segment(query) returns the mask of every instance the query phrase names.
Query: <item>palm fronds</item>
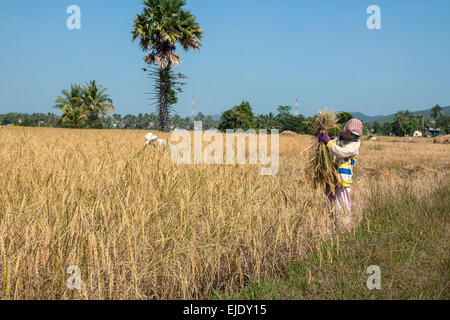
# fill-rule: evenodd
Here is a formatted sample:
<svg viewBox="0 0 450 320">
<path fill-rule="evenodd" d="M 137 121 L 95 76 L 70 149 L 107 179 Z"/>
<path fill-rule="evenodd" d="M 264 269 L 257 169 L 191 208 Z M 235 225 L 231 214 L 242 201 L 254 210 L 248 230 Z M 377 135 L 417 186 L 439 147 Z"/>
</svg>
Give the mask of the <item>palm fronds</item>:
<svg viewBox="0 0 450 320">
<path fill-rule="evenodd" d="M 157 94 L 154 100 L 156 105 L 159 116 L 160 126 L 164 132 L 169 130 L 169 117 L 171 106 L 176 101 L 177 91 L 172 85 L 171 77 L 173 79 L 172 68 L 181 64 L 181 60 L 180 56 L 174 53 L 178 44 L 182 46 L 184 50 L 194 49 L 195 51 L 199 50 L 201 46 L 200 42 L 203 37 L 203 31 L 196 20 L 196 18 L 190 11 L 185 8 L 186 2 L 183 0 L 145 0 L 143 3 L 143 12 L 137 15 L 133 23 L 132 40 L 138 42 L 141 49 L 146 55 L 144 60 L 150 67 L 155 66 L 157 70 L 157 73 L 152 72 L 151 77 L 156 73 L 155 82 L 155 87 Z"/>
<path fill-rule="evenodd" d="M 110 114 L 115 111 L 112 100 L 106 92 L 107 88 L 96 84 L 96 81 L 91 81 L 84 86 L 80 86 L 75 84 L 71 85 L 71 90 L 62 90 L 62 95 L 57 97 L 54 107 L 62 112 L 61 122 L 66 125 L 72 128 L 79 128 L 87 125 L 90 128 L 97 127 L 101 127 L 101 121 L 100 117 L 114 117 Z"/>
</svg>

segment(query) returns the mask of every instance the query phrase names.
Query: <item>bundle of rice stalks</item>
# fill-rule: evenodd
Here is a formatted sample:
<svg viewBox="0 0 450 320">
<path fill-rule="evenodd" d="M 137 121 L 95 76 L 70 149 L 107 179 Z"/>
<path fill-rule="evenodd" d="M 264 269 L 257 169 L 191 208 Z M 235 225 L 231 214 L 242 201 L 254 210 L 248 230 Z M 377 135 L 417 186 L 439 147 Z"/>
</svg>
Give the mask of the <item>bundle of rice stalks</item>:
<svg viewBox="0 0 450 320">
<path fill-rule="evenodd" d="M 322 133 L 326 133 L 332 129 L 338 128 L 338 125 L 336 115 L 325 108 L 324 110 L 318 112 L 317 116 L 313 120 L 312 125 L 315 135 L 315 137 L 310 148 L 309 162 L 306 168 L 306 175 L 309 179 L 315 189 L 321 189 L 330 192 L 334 195 L 338 180 L 337 169 L 331 154 L 325 144 L 319 140 L 319 135 Z"/>
</svg>

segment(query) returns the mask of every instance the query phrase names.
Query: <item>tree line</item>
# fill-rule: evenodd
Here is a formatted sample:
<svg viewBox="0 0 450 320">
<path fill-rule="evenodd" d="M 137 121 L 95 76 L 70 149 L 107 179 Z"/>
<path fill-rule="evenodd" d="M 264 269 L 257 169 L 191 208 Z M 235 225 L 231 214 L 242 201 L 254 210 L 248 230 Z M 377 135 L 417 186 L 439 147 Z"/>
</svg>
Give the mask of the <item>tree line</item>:
<svg viewBox="0 0 450 320">
<path fill-rule="evenodd" d="M 29 127 L 43 127 L 66 128 L 71 128 L 88 129 L 89 127 L 83 118 L 76 127 L 73 122 L 67 122 L 64 117 L 53 113 L 34 113 L 30 114 L 26 113 L 21 113 L 11 112 L 6 114 L 0 114 L 0 125 L 4 126 L 9 125 Z M 149 129 L 161 131 L 158 115 L 154 113 L 140 113 L 136 115 L 129 114 L 123 115 L 115 113 L 110 117 L 100 118 L 93 129 L 131 129 L 144 130 Z M 169 129 L 181 129 L 194 130 L 194 121 L 203 121 L 203 129 L 217 128 L 218 124 L 211 116 L 206 116 L 200 113 L 195 116 L 194 120 L 190 117 L 182 117 L 178 115 L 172 116 L 169 121 Z"/>
<path fill-rule="evenodd" d="M 144 130 L 149 129 L 162 131 L 159 116 L 155 113 L 141 113 L 137 115 L 128 114 L 124 116 L 116 113 L 112 114 L 108 111 L 113 110 L 112 101 L 105 92 L 106 88 L 97 85 L 92 81 L 83 88 L 72 85 L 70 90 L 63 90 L 62 95 L 57 98 L 55 107 L 62 112 L 61 116 L 51 113 L 35 113 L 31 114 L 21 113 L 11 113 L 0 115 L 0 124 L 5 125 L 52 127 L 110 129 L 133 129 Z M 275 113 L 271 112 L 267 114 L 255 114 L 249 102 L 245 101 L 224 112 L 218 121 L 199 112 L 194 118 L 176 115 L 169 117 L 169 130 L 179 129 L 194 130 L 194 121 L 202 121 L 203 129 L 206 130 L 216 128 L 224 132 L 228 129 L 253 129 L 257 130 L 264 129 L 268 130 L 277 129 L 281 132 L 290 131 L 300 134 L 313 134 L 311 123 L 315 117 L 306 117 L 302 115 L 292 115 L 292 106 L 280 105 Z M 364 134 L 410 136 L 417 130 L 424 132 L 432 127 L 441 129 L 441 133 L 450 134 L 450 116 L 443 115 L 441 106 L 437 105 L 430 110 L 433 120 L 429 119 L 423 114 L 415 116 L 409 111 L 397 111 L 393 121 L 381 123 L 377 121 L 371 122 L 364 122 Z M 336 115 L 341 128 L 354 116 L 348 112 L 340 112 Z M 338 128 L 329 134 L 336 136 L 339 132 Z"/>
<path fill-rule="evenodd" d="M 300 134 L 314 134 L 311 123 L 312 124 L 314 117 L 306 117 L 300 114 L 296 115 L 292 115 L 292 106 L 284 105 L 280 105 L 277 109 L 277 113 L 272 113 L 255 115 L 249 102 L 244 100 L 240 105 L 236 105 L 232 109 L 225 111 L 222 115 L 218 125 L 218 129 L 224 132 L 228 129 L 244 129 L 242 130 L 254 129 L 258 131 L 262 129 L 269 131 L 273 129 L 277 129 L 281 132 L 290 131 Z M 336 136 L 338 135 L 348 121 L 353 118 L 353 114 L 346 112 L 341 112 L 337 114 L 338 122 L 340 128 L 330 132 L 331 135 Z"/>
<path fill-rule="evenodd" d="M 292 106 L 278 106 L 276 115 L 272 113 L 266 114 L 256 115 L 255 116 L 249 103 L 245 101 L 223 113 L 218 128 L 222 131 L 240 128 L 244 130 L 251 129 L 279 129 L 281 132 L 289 130 L 301 134 L 313 134 L 311 127 L 311 123 L 314 117 L 305 117 L 302 115 L 292 115 Z M 364 122 L 364 134 L 388 135 L 403 136 L 412 136 L 416 130 L 424 132 L 432 128 L 440 128 L 442 134 L 449 134 L 450 130 L 450 116 L 442 114 L 443 109 L 438 104 L 431 109 L 431 115 L 433 120 L 428 119 L 423 113 L 415 116 L 409 110 L 402 110 L 397 112 L 392 122 L 387 121 L 382 124 L 377 121 L 371 122 Z M 336 136 L 349 120 L 353 118 L 352 114 L 348 112 L 338 112 L 337 116 L 340 127 L 329 134 Z"/>
<path fill-rule="evenodd" d="M 377 121 L 370 123 L 365 124 L 373 134 L 382 135 L 408 136 L 412 136 L 416 130 L 424 132 L 432 128 L 439 128 L 442 135 L 443 134 L 450 134 L 450 116 L 442 114 L 443 108 L 436 104 L 431 110 L 431 116 L 433 120 L 429 119 L 423 114 L 415 116 L 410 111 L 406 110 L 398 111 L 391 122 L 387 121 L 382 124 Z"/>
</svg>

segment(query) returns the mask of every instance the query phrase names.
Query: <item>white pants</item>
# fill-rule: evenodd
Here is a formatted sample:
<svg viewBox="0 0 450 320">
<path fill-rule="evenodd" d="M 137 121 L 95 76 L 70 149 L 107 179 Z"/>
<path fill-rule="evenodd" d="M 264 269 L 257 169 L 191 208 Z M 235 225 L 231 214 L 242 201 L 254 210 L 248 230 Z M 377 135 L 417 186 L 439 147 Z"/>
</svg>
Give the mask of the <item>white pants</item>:
<svg viewBox="0 0 450 320">
<path fill-rule="evenodd" d="M 330 202 L 330 215 L 331 219 L 335 222 L 339 221 L 346 227 L 350 226 L 351 220 L 352 205 L 351 202 L 351 188 L 347 188 L 337 187 L 335 195 L 327 194 Z"/>
</svg>

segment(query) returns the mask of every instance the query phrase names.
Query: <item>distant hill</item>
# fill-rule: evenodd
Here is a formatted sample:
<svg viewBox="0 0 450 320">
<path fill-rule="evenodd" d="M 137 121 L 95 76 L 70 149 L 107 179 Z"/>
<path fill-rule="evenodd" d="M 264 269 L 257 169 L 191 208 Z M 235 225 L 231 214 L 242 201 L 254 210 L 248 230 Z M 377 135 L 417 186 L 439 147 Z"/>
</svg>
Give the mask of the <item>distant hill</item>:
<svg viewBox="0 0 450 320">
<path fill-rule="evenodd" d="M 370 122 L 377 121 L 381 123 L 393 121 L 394 117 L 395 119 L 395 114 L 385 115 L 386 116 L 381 115 L 375 116 L 368 116 L 362 113 L 358 112 L 352 112 L 353 116 L 365 122 Z M 417 116 L 422 113 L 427 118 L 432 121 L 431 112 L 431 108 L 429 109 L 412 112 L 413 116 Z M 445 115 L 450 115 L 450 106 L 445 106 L 447 107 L 442 107 L 442 114 Z"/>
<path fill-rule="evenodd" d="M 361 120 L 365 122 L 370 122 L 377 121 L 381 123 L 394 121 L 393 120 L 396 114 L 385 115 L 369 116 L 364 114 L 360 112 L 351 112 L 352 115 L 356 118 Z M 432 120 L 431 113 L 431 108 L 429 109 L 412 112 L 413 115 L 416 116 L 422 113 L 430 120 Z M 445 106 L 447 107 L 442 107 L 443 111 L 442 112 L 443 115 L 450 115 L 450 106 Z M 216 121 L 220 121 L 221 115 L 211 115 L 212 119 Z"/>
</svg>

